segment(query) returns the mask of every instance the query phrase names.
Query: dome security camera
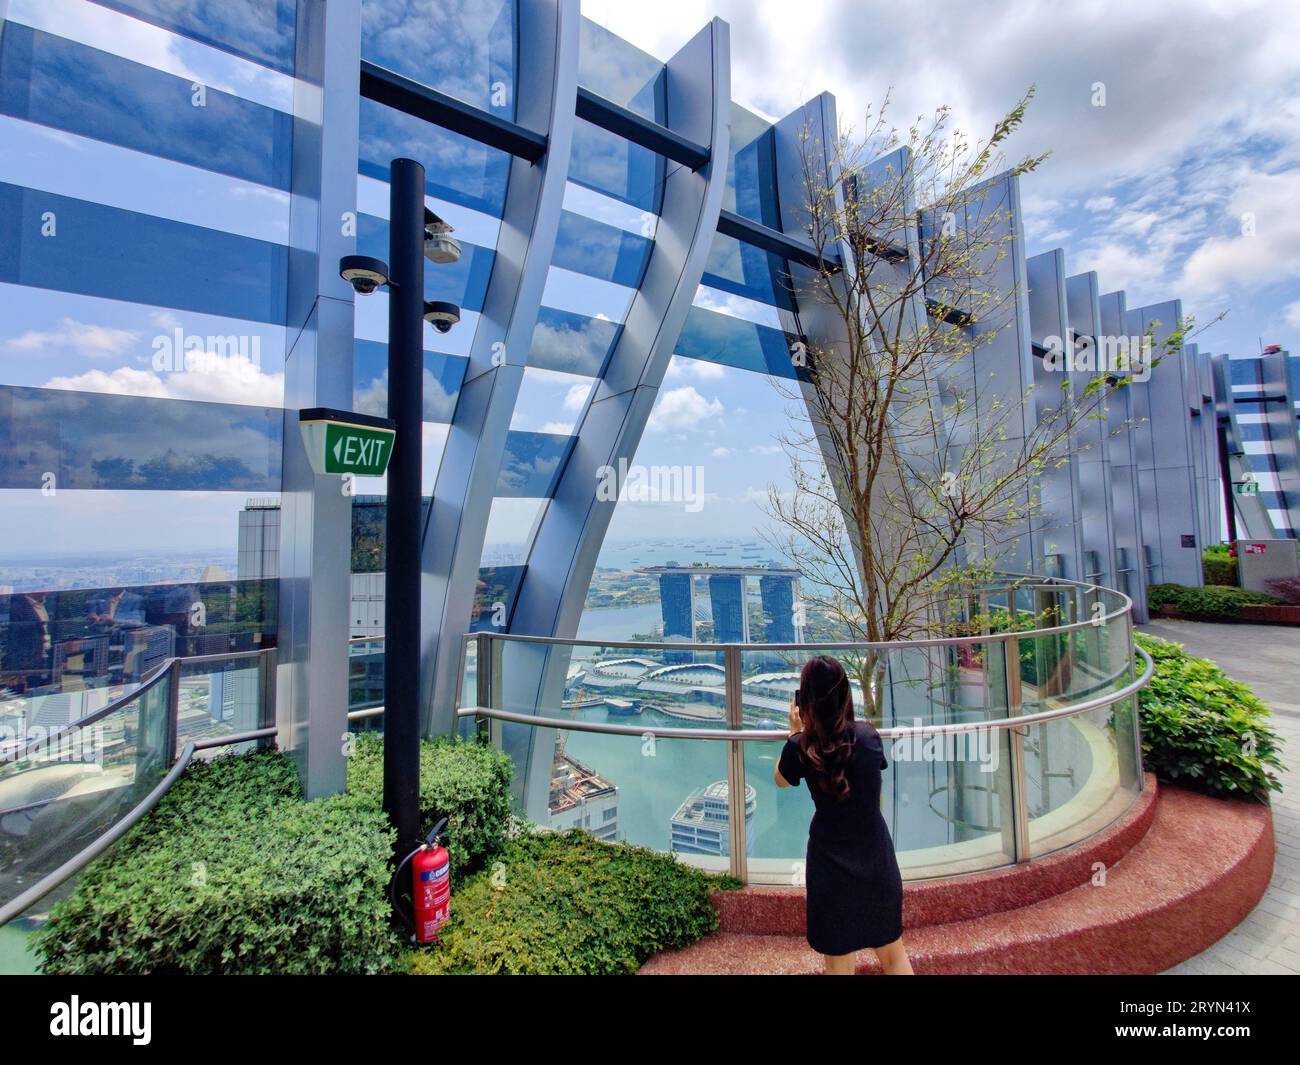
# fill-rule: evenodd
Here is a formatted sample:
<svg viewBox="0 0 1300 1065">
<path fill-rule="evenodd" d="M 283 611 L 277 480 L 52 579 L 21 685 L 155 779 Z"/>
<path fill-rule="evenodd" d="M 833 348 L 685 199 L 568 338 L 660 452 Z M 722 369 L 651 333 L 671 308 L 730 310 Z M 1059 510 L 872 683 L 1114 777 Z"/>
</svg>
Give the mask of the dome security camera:
<svg viewBox="0 0 1300 1065">
<path fill-rule="evenodd" d="M 340 259 L 340 275 L 351 284 L 356 293 L 360 295 L 367 295 L 388 284 L 388 265 L 382 261 L 369 256 L 349 255 Z"/>
<path fill-rule="evenodd" d="M 425 301 L 423 319 L 428 322 L 440 333 L 447 333 L 460 319 L 460 310 L 458 306 L 452 303 L 443 301 Z"/>
</svg>

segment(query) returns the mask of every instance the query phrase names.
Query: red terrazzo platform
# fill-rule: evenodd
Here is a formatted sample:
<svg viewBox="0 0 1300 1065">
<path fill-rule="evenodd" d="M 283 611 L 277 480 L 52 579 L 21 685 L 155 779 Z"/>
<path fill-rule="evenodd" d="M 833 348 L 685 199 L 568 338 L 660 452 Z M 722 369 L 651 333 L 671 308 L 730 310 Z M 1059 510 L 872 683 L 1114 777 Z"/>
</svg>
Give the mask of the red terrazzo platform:
<svg viewBox="0 0 1300 1065">
<path fill-rule="evenodd" d="M 1095 862 L 1111 867 L 1145 836 L 1155 815 L 1158 790 L 1154 776 L 1149 776 L 1145 789 L 1130 809 L 1110 826 L 1090 839 L 1024 865 L 1006 867 L 980 873 L 905 883 L 904 891 L 904 929 L 909 929 L 984 916 L 1029 905 L 1089 883 Z M 803 935 L 806 931 L 804 891 L 797 888 L 753 887 L 716 894 L 713 901 L 719 912 L 720 931 L 764 935 Z"/>
<path fill-rule="evenodd" d="M 1202 951 L 1241 921 L 1261 898 L 1272 874 L 1274 846 L 1270 808 L 1258 804 L 1208 798 L 1176 787 L 1150 788 L 1144 801 L 1094 840 L 1025 866 L 985 874 L 906 885 L 906 943 L 917 973 L 1059 974 L 1078 973 L 1157 973 Z M 803 938 L 802 894 L 793 890 L 749 889 L 717 897 L 725 922 L 723 928 L 688 948 L 655 956 L 640 970 L 646 974 L 804 974 L 821 972 L 822 963 Z M 1090 884 L 1092 860 L 1108 864 L 1105 886 Z M 870 951 L 859 955 L 859 972 L 879 971 Z M 945 904 L 959 919 L 942 918 Z"/>
</svg>

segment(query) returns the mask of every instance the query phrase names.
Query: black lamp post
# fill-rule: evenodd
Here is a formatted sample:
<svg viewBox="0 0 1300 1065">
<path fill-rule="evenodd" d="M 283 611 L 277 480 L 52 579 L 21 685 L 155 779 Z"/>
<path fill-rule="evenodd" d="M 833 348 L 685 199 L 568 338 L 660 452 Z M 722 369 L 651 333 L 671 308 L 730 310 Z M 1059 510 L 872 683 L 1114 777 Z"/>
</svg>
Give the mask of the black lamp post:
<svg viewBox="0 0 1300 1065">
<path fill-rule="evenodd" d="M 438 262 L 456 261 L 460 246 L 446 235 L 451 229 L 424 206 L 425 170 L 421 163 L 405 158 L 393 160 L 390 174 L 389 263 L 364 256 L 346 256 L 340 262 L 340 273 L 362 295 L 386 284 L 389 291 L 388 380 L 388 415 L 397 428 L 387 475 L 387 509 L 385 543 L 385 680 L 383 809 L 397 832 L 395 853 L 402 856 L 420 843 L 419 802 L 420 525 L 423 404 L 423 322 L 427 318 L 443 333 L 460 317 L 454 304 L 424 301 L 424 255 Z"/>
</svg>

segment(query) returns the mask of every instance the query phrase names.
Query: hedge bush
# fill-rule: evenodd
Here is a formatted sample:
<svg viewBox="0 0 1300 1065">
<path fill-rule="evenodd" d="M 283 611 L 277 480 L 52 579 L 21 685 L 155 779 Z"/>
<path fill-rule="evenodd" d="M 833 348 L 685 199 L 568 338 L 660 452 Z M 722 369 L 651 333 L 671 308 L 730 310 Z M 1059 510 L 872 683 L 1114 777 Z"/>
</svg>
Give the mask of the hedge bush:
<svg viewBox="0 0 1300 1065">
<path fill-rule="evenodd" d="M 1214 546 L 1206 549 L 1203 554 L 1202 564 L 1203 578 L 1206 585 L 1239 586 L 1238 564 L 1236 557 L 1230 553 L 1226 546 Z"/>
<path fill-rule="evenodd" d="M 689 944 L 717 927 L 717 914 L 709 900 L 712 891 L 737 885 L 728 878 L 710 876 L 663 854 L 625 844 L 607 844 L 577 831 L 526 835 L 512 840 L 493 867 L 453 885 L 451 915 L 437 946 L 411 954 L 408 965 L 413 974 L 633 974 L 652 953 Z"/>
<path fill-rule="evenodd" d="M 1168 606 L 1176 608 L 1187 619 L 1210 621 L 1240 619 L 1242 605 L 1264 605 L 1277 603 L 1278 599 L 1267 594 L 1245 590 L 1234 586 L 1211 585 L 1195 588 L 1170 583 L 1154 584 L 1148 590 L 1148 606 L 1153 610 Z"/>
<path fill-rule="evenodd" d="M 453 878 L 479 869 L 505 845 L 510 822 L 510 787 L 514 766 L 507 755 L 485 744 L 448 739 L 422 741 L 420 757 L 420 788 L 421 832 L 427 834 L 444 815 L 449 818 L 445 844 L 448 850 Z M 382 803 L 383 765 L 383 740 L 379 735 L 359 734 L 348 761 L 348 793 L 377 809 Z"/>
<path fill-rule="evenodd" d="M 1138 633 L 1135 640 L 1153 657 L 1154 675 L 1139 697 L 1144 766 L 1162 779 L 1214 795 L 1240 797 L 1267 803 L 1270 791 L 1282 789 L 1275 771 L 1283 769 L 1279 756 L 1280 740 L 1268 723 L 1270 711 L 1246 686 L 1228 678 L 1214 663 L 1187 654 L 1180 645 Z"/>
<path fill-rule="evenodd" d="M 149 974 L 380 973 L 393 970 L 401 944 L 390 922 L 386 894 L 392 835 L 381 812 L 347 795 L 303 803 L 295 767 L 287 756 L 274 752 L 226 756 L 192 766 L 156 809 L 106 856 L 85 870 L 71 896 L 55 906 L 35 945 L 48 974 Z"/>
</svg>

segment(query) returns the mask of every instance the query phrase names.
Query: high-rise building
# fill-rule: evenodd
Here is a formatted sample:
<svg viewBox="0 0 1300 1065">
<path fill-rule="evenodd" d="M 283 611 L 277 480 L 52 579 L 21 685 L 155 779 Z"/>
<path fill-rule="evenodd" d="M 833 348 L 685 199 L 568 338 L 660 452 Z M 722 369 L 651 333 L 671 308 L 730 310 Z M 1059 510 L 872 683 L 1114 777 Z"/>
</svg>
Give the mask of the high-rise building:
<svg viewBox="0 0 1300 1065">
<path fill-rule="evenodd" d="M 747 583 L 744 575 L 733 573 L 713 573 L 708 578 L 710 604 L 712 609 L 714 643 L 745 643 L 749 641 L 749 622 L 747 604 Z"/>
<path fill-rule="evenodd" d="M 730 840 L 729 817 L 729 786 L 726 780 L 713 783 L 687 797 L 672 816 L 670 831 L 670 850 L 676 853 L 724 857 L 729 854 Z M 757 804 L 757 793 L 752 785 L 745 786 L 746 851 L 753 852 L 753 833 L 749 831 Z"/>
<path fill-rule="evenodd" d="M 279 576 L 280 527 L 281 509 L 279 500 L 273 498 L 249 499 L 239 514 L 236 576 L 238 580 L 261 579 L 273 579 Z"/>
<path fill-rule="evenodd" d="M 764 636 L 767 643 L 784 644 L 802 642 L 802 623 L 796 611 L 798 582 L 796 577 L 784 574 L 777 576 L 763 576 L 759 578 L 760 592 L 764 621 Z"/>
<path fill-rule="evenodd" d="M 659 574 L 659 584 L 664 640 L 679 639 L 693 643 L 696 639 L 693 577 L 689 573 L 675 572 Z"/>
</svg>

